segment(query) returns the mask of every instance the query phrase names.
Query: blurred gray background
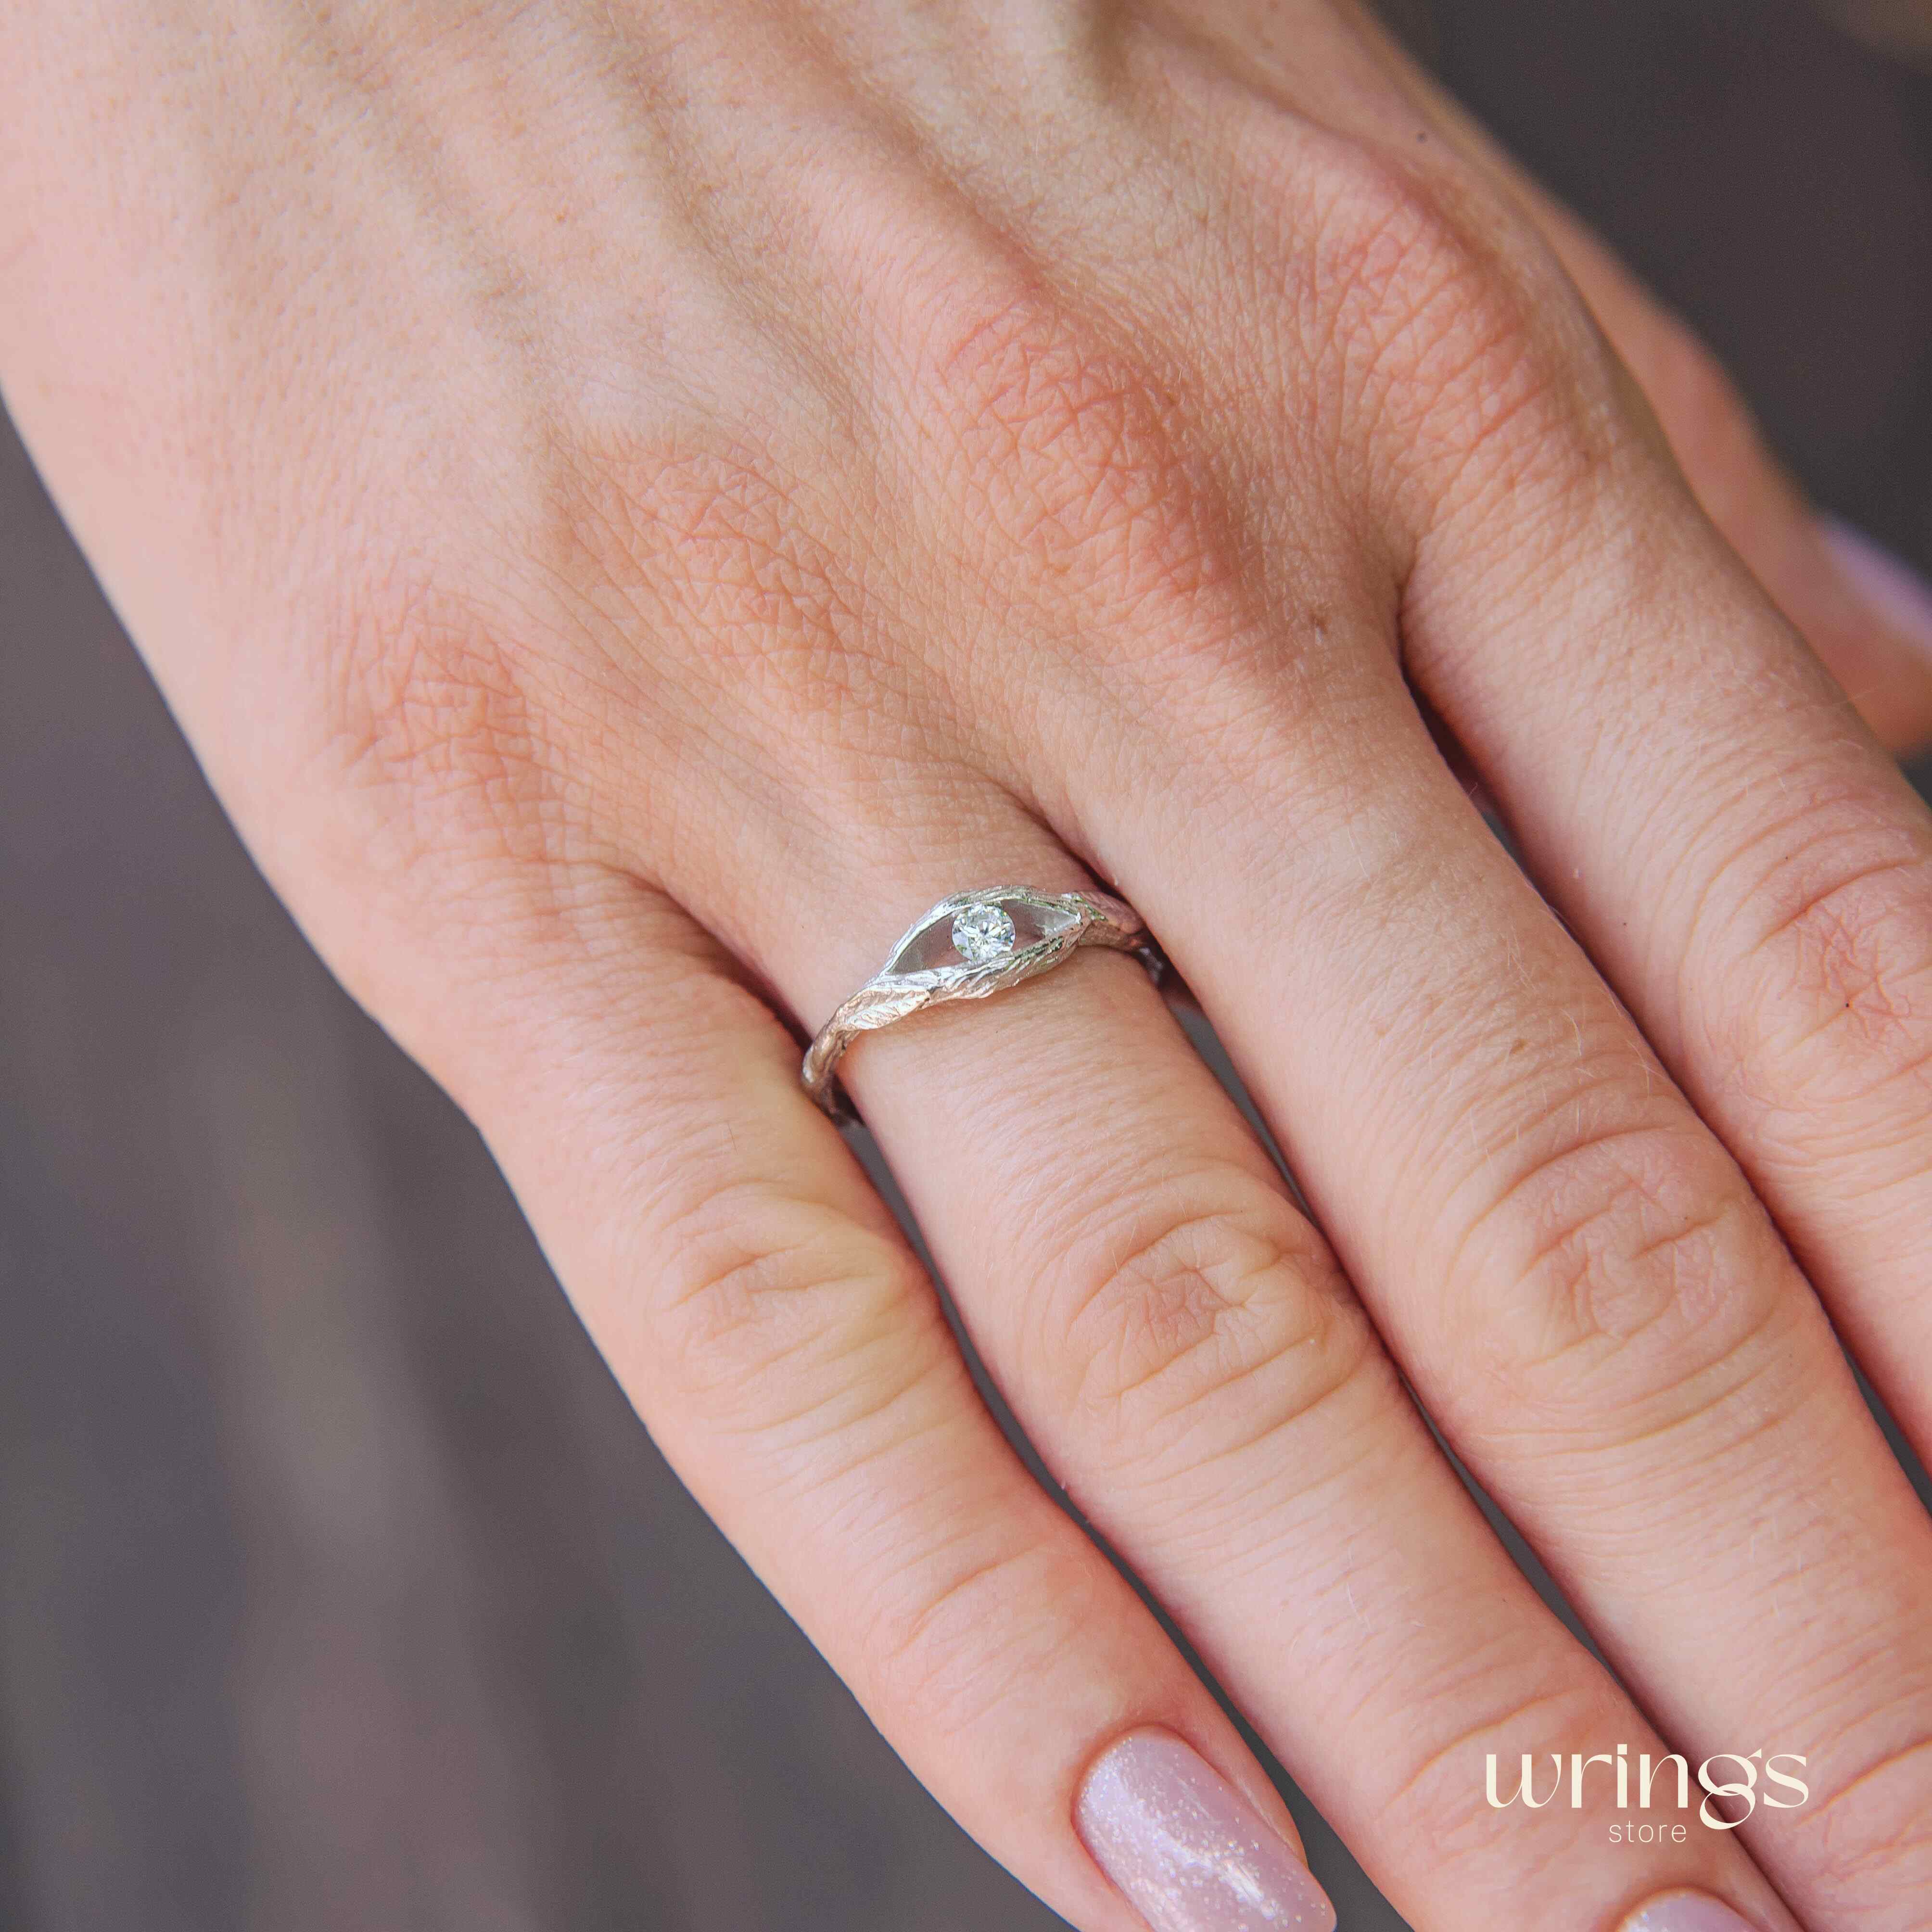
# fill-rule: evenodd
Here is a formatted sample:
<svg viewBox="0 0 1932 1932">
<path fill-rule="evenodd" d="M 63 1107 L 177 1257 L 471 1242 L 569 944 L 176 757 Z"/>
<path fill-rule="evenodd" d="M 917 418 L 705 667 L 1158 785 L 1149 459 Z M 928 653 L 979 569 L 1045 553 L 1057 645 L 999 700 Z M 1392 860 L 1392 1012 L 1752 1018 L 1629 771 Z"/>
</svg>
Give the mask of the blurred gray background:
<svg viewBox="0 0 1932 1932">
<path fill-rule="evenodd" d="M 252 870 L 6 428 L 0 423 L 0 1925 L 21 1932 L 373 1928 L 650 1928 L 650 1932 L 1033 1932 L 1057 1923 L 964 1839 L 916 1786 L 666 1470 L 573 1321 L 493 1166 L 463 1120 L 334 986 Z M 1912 67 L 1913 0 L 1848 0 L 1816 13 L 1783 0 L 1391 0 L 1390 10 L 1454 88 L 1707 333 L 1819 499 L 1932 566 L 1932 75 Z M 1353 1932 L 1398 1924 L 1304 1807 L 1313 1856 Z"/>
</svg>

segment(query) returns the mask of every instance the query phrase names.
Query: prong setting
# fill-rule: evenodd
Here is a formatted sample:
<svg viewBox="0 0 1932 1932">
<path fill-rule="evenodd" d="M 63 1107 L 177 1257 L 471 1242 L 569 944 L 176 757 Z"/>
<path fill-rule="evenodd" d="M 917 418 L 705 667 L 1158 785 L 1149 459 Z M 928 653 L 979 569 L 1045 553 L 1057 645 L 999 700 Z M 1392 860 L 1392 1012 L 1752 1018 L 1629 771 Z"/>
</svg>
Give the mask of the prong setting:
<svg viewBox="0 0 1932 1932">
<path fill-rule="evenodd" d="M 934 1004 L 989 997 L 1056 967 L 1079 947 L 1093 946 L 1138 954 L 1157 980 L 1165 969 L 1165 960 L 1136 913 L 1120 901 L 1100 893 L 1047 893 L 1028 887 L 1005 886 L 952 895 L 931 908 L 903 934 L 883 969 L 839 1007 L 812 1041 L 801 1068 L 801 1080 L 815 1101 L 836 1120 L 854 1118 L 835 1070 L 845 1050 L 860 1034 L 893 1024 Z"/>
</svg>

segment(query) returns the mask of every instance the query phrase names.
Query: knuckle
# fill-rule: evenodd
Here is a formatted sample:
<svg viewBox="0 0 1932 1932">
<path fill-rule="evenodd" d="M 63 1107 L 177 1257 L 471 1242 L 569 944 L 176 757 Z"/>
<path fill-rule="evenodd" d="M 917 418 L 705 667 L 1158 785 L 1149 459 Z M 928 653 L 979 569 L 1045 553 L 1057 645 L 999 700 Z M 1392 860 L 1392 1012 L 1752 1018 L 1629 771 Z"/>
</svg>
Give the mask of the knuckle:
<svg viewBox="0 0 1932 1932">
<path fill-rule="evenodd" d="M 550 857 L 560 794 L 542 712 L 524 666 L 477 610 L 430 584 L 394 585 L 362 599 L 331 622 L 320 656 L 326 682 L 322 756 L 329 777 L 365 806 L 357 825 L 367 855 L 380 866 L 404 868 L 425 853 L 457 844 L 520 859 Z"/>
<path fill-rule="evenodd" d="M 1928 1860 L 1932 1860 L 1932 1734 L 1921 1732 L 1796 1814 L 1796 1821 L 1805 1842 L 1804 1856 L 1821 1897 L 1839 1910 L 1871 1912 L 1891 1905 L 1922 1905 Z"/>
<path fill-rule="evenodd" d="M 790 1196 L 762 1182 L 734 1184 L 709 1192 L 651 1240 L 652 1254 L 642 1262 L 644 1332 L 634 1352 L 671 1394 L 700 1409 L 709 1424 L 824 1430 L 860 1420 L 904 1387 L 909 1375 L 932 1365 L 927 1352 L 907 1348 L 906 1306 L 920 1286 L 916 1261 L 901 1244 L 828 1204 Z M 790 1370 L 782 1386 L 773 1372 Z"/>
<path fill-rule="evenodd" d="M 1495 1642 L 1463 1663 L 1455 1678 L 1403 1724 L 1404 1750 L 1389 1764 L 1389 1786 L 1378 1797 L 1382 1812 L 1425 1820 L 1431 1840 L 1448 1861 L 1492 1855 L 1496 1832 L 1512 1814 L 1490 1809 L 1484 1799 L 1486 1760 L 1492 1752 L 1498 1760 L 1502 1788 L 1513 1790 L 1526 1753 L 1544 1780 L 1553 1754 L 1567 1763 L 1577 1739 L 1596 1730 L 1600 1702 L 1587 1684 L 1552 1682 L 1546 1672 L 1526 1671 L 1520 1640 Z"/>
<path fill-rule="evenodd" d="M 1724 1058 L 1742 1070 L 1748 1089 L 1768 1106 L 1796 1088 L 1804 1104 L 1882 1104 L 1894 1096 L 1921 1120 L 1932 1083 L 1932 860 L 1906 832 L 1839 824 L 1812 838 L 1800 838 L 1753 901 L 1771 910 L 1745 948 L 1744 970 L 1732 976 L 1742 994 L 1731 1011 Z"/>
<path fill-rule="evenodd" d="M 1224 506 L 1190 452 L 1178 400 L 1150 368 L 1028 274 L 982 260 L 964 272 L 922 278 L 903 293 L 914 434 L 931 446 L 949 528 L 976 568 L 1013 590 L 1015 560 L 1025 566 L 1024 591 L 1062 608 L 1091 613 L 1096 601 L 1117 622 L 1142 613 L 1164 622 L 1233 575 L 1234 561 Z"/>
<path fill-rule="evenodd" d="M 1586 1098 L 1569 1100 L 1550 1118 L 1573 1124 L 1534 1139 L 1456 1246 L 1451 1274 L 1470 1343 L 1487 1357 L 1490 1373 L 1524 1394 L 1553 1370 L 1552 1400 L 1569 1405 L 1580 1369 L 1600 1383 L 1598 1393 L 1629 1404 L 1651 1402 L 1733 1356 L 1767 1323 L 1783 1280 L 1778 1239 L 1736 1168 L 1695 1120 L 1632 1119 L 1628 1106 Z"/>
<path fill-rule="evenodd" d="M 1068 1646 L 1092 1629 L 1100 1590 L 1092 1567 L 1052 1538 L 1020 1538 L 1002 1531 L 993 1547 L 935 1550 L 928 1561 L 902 1568 L 895 1574 L 890 1594 L 867 1617 L 862 1649 L 873 1695 L 898 1714 L 956 1738 L 1013 1698 L 1034 1695 L 1055 1676 Z"/>
<path fill-rule="evenodd" d="M 1520 488 L 1527 463 L 1593 471 L 1608 451 L 1622 415 L 1615 362 L 1554 256 L 1530 225 L 1480 188 L 1413 171 L 1358 143 L 1336 142 L 1328 160 L 1312 265 L 1324 374 L 1366 423 L 1377 452 L 1400 451 L 1405 472 L 1420 472 L 1439 494 L 1446 477 L 1490 453 Z"/>
<path fill-rule="evenodd" d="M 1321 1241 L 1280 1194 L 1247 1174 L 1207 1172 L 1132 1192 L 1125 1210 L 1102 1219 L 1073 1242 L 1048 1301 L 1048 1360 L 1060 1366 L 1065 1400 L 1130 1454 L 1164 1456 L 1184 1439 L 1201 1454 L 1232 1447 L 1297 1422 L 1351 1382 L 1377 1354 L 1366 1323 Z"/>
</svg>

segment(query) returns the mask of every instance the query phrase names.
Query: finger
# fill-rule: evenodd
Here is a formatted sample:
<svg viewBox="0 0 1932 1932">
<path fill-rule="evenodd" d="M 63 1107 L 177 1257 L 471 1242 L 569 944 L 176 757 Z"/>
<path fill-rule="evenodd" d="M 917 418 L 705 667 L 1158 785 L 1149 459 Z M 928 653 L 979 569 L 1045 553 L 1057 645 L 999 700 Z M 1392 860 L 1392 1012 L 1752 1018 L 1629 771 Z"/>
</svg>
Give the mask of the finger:
<svg viewBox="0 0 1932 1932">
<path fill-rule="evenodd" d="M 1570 275 L 1646 397 L 1702 506 L 1781 610 L 1804 635 L 1881 741 L 1898 752 L 1932 740 L 1932 596 L 1916 573 L 1846 524 L 1820 515 L 1769 447 L 1728 374 L 1686 323 L 1663 307 L 1591 230 L 1506 154 L 1472 118 L 1364 10 L 1361 22 L 1390 73 L 1460 151 L 1527 210 Z"/>
<path fill-rule="evenodd" d="M 1530 1169 L 1528 1198 L 1555 1218 L 1540 1257 L 1634 1303 L 1638 1330 L 1614 1352 L 1698 1414 L 1630 1447 L 1616 1467 L 1643 1484 L 1653 1528 L 1713 1552 L 1688 1598 L 1714 1616 L 1720 1588 L 1775 1604 L 1800 1561 L 1824 1624 L 1796 1636 L 1781 1618 L 1759 1619 L 1691 1671 L 1694 1651 L 1627 1604 L 1630 1661 L 1670 1724 L 1700 1738 L 1777 1714 L 1821 1739 L 1814 1803 L 1753 1848 L 1792 1898 L 1824 1913 L 1868 1910 L 1932 1877 L 1932 1634 L 1924 1612 L 1932 1567 L 1924 1514 L 1857 1405 L 1831 1330 L 1777 1244 L 1758 1202 L 1767 1203 L 1848 1340 L 1921 1444 L 1932 1419 L 1922 1375 L 1932 1316 L 1922 1290 L 1932 1264 L 1932 824 L 1812 658 L 1636 436 L 1561 499 L 1532 496 L 1520 517 L 1446 522 L 1424 542 L 1406 592 L 1404 633 L 1412 672 L 1498 798 L 1534 872 L 1750 1178 L 1749 1193 L 1585 973 L 1567 940 L 1541 964 L 1551 1088 L 1527 1090 L 1556 1146 Z M 1712 1462 L 1696 1499 L 1665 1500 L 1672 1453 L 1695 1440 Z M 1642 1534 L 1613 1503 L 1595 1529 Z M 1546 1090 L 1571 1111 L 1547 1118 Z"/>
<path fill-rule="evenodd" d="M 1604 248 L 1563 212 L 1545 206 L 1545 230 L 1641 388 L 1700 504 L 1781 610 L 1806 638 L 1875 734 L 1894 752 L 1910 752 L 1932 739 L 1932 595 L 1907 566 L 1841 521 L 1819 514 L 1772 451 L 1726 371 L 1684 323 L 1658 306 Z"/>
<path fill-rule="evenodd" d="M 1144 1582 L 1413 1924 L 1442 1932 L 1511 1922 L 1614 1924 L 1661 1886 L 1730 1899 L 1767 1926 L 1785 1922 L 1768 1891 L 1728 1839 L 1698 1828 L 1637 1866 L 1607 1831 L 1608 1784 L 1582 1809 L 1545 1811 L 1527 1834 L 1522 1811 L 1488 1804 L 1484 1759 L 1570 1752 L 1581 1738 L 1627 1741 L 1631 1754 L 1663 1753 L 1640 1714 L 1528 1588 L 1442 1457 L 1322 1243 L 1244 1122 L 1131 962 L 1090 953 L 998 1000 L 934 1010 L 857 1042 L 844 1075 L 901 1180 L 985 1358 L 1058 1478 Z M 950 860 L 944 827 L 902 824 L 903 850 L 846 872 L 832 857 L 771 873 L 758 908 L 761 969 L 819 1017 L 877 964 L 896 925 L 936 886 L 1019 874 L 1050 888 L 1081 881 L 1024 820 L 982 851 L 997 814 L 968 808 Z M 863 908 L 872 934 L 812 916 L 825 904 Z"/>
<path fill-rule="evenodd" d="M 1323 1932 L 1334 1923 L 1280 1804 L 1229 1724 L 1126 1584 L 1023 1470 L 979 1400 L 928 1283 L 836 1131 L 801 1092 L 791 1039 L 686 917 L 630 881 L 599 874 L 486 975 L 452 961 L 463 1043 L 445 1070 L 490 1138 L 592 1334 L 673 1465 L 848 1683 L 913 1769 L 982 1844 L 1072 1923 L 1090 1932 L 1146 1932 L 1130 1904 L 1202 1854 L 1192 1834 L 1218 1833 L 1224 1862 L 1195 1904 L 1247 1884 L 1281 1906 L 1268 1924 Z M 1148 1913 L 1161 1932 L 1246 1922 Z"/>
<path fill-rule="evenodd" d="M 1864 1408 L 1821 1310 L 1736 1167 L 1678 1092 L 1604 982 L 1488 833 L 1433 748 L 1389 656 L 1334 652 L 1287 693 L 1261 668 L 1239 711 L 1253 723 L 1233 742 L 1225 689 L 1202 724 L 1141 743 L 1139 768 L 1166 778 L 1082 796 L 1078 816 L 1094 852 L 1162 934 L 1242 1068 L 1320 1220 L 1432 1416 L 1532 1541 L 1646 1708 L 1696 1758 L 1728 1750 L 1804 1753 L 1820 1809 L 1862 1783 L 1871 1818 L 1809 1831 L 1804 1813 L 1760 1812 L 1744 1835 L 1788 1898 L 1822 1912 L 1874 1910 L 1927 1881 L 1929 1846 L 1906 1826 L 1928 1796 L 1925 1759 L 1901 1756 L 1932 1723 L 1932 1652 L 1922 1612 L 1932 1563 L 1925 1518 Z M 1544 742 L 1541 759 L 1574 776 L 1582 754 Z M 1347 680 L 1349 664 L 1384 680 L 1380 697 Z M 1331 644 L 1338 599 L 1322 600 Z"/>
</svg>

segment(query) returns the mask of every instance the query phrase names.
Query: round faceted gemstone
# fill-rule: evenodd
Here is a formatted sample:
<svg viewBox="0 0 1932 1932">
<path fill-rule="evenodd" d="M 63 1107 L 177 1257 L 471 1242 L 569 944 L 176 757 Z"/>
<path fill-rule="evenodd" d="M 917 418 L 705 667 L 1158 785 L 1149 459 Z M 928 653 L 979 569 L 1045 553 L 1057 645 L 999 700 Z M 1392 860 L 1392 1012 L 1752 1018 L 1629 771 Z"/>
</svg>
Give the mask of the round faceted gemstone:
<svg viewBox="0 0 1932 1932">
<path fill-rule="evenodd" d="M 970 964 L 977 965 L 994 959 L 1012 950 L 1016 939 L 1015 926 L 1006 912 L 997 905 L 981 904 L 968 907 L 956 914 L 952 924 L 952 942 L 962 958 Z"/>
</svg>

